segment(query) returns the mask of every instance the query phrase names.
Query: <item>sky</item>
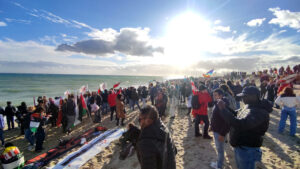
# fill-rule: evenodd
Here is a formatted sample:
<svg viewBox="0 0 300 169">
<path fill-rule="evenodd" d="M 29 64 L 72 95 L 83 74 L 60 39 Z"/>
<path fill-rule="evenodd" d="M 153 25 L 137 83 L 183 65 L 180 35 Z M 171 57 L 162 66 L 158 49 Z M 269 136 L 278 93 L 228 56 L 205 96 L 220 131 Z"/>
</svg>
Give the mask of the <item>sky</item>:
<svg viewBox="0 0 300 169">
<path fill-rule="evenodd" d="M 61 74 L 89 74 L 112 75 L 147 75 L 168 76 L 199 75 L 213 69 L 218 73 L 224 73 L 232 71 L 244 71 L 251 72 L 275 67 L 300 64 L 300 0 L 175 0 L 95 0 L 91 1 L 81 0 L 45 0 L 41 1 L 25 0 L 0 0 L 0 73 L 38 73 Z"/>
</svg>

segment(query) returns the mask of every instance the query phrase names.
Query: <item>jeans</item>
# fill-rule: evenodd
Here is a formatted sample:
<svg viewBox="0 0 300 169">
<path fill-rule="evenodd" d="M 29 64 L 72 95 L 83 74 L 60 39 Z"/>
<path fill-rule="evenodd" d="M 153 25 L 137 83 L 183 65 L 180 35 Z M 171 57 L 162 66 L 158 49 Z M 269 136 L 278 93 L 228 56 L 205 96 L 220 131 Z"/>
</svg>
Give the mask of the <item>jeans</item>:
<svg viewBox="0 0 300 169">
<path fill-rule="evenodd" d="M 296 108 L 290 108 L 285 106 L 285 108 L 284 106 L 281 112 L 281 118 L 279 123 L 278 132 L 281 133 L 282 133 L 285 127 L 286 123 L 287 117 L 290 116 L 290 135 L 293 136 L 296 134 L 297 123 L 297 119 Z"/>
<path fill-rule="evenodd" d="M 0 129 L 0 139 L 2 143 L 3 146 L 5 144 L 4 139 L 3 133 L 4 135 L 3 129 Z"/>
<path fill-rule="evenodd" d="M 25 129 L 25 138 L 29 141 L 30 145 L 32 145 L 33 147 L 35 140 L 35 139 L 34 135 L 29 128 L 27 129 Z"/>
<path fill-rule="evenodd" d="M 106 114 L 105 115 L 107 114 L 109 110 L 109 106 L 107 102 L 103 102 L 102 107 L 102 114 Z"/>
<path fill-rule="evenodd" d="M 255 167 L 255 162 L 257 161 L 261 161 L 262 153 L 262 152 L 259 147 L 254 147 L 240 146 L 234 148 L 236 164 L 238 169 L 254 169 Z"/>
<path fill-rule="evenodd" d="M 199 125 L 202 120 L 205 124 L 204 129 L 204 134 L 202 135 L 207 136 L 208 134 L 209 123 L 208 116 L 206 115 L 201 115 L 197 114 L 195 120 L 195 135 L 200 134 L 199 129 Z"/>
<path fill-rule="evenodd" d="M 134 110 L 135 103 L 139 109 L 141 109 L 139 105 L 138 100 L 134 100 L 130 99 L 130 106 L 131 110 Z"/>
<path fill-rule="evenodd" d="M 214 134 L 214 139 L 217 151 L 218 160 L 217 161 L 217 166 L 218 168 L 222 168 L 223 167 L 224 157 L 224 141 L 222 142 L 221 143 L 218 139 L 219 135 L 220 134 L 216 132 L 212 133 Z"/>
</svg>

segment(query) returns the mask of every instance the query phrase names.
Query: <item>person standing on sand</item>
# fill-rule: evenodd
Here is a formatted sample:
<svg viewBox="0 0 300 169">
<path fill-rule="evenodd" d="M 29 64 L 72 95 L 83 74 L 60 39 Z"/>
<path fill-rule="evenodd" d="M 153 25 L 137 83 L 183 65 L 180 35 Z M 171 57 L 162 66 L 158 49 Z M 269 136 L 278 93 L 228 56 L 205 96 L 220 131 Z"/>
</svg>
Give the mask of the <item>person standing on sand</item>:
<svg viewBox="0 0 300 169">
<path fill-rule="evenodd" d="M 110 107 L 111 114 L 110 116 L 110 120 L 113 121 L 113 116 L 115 111 L 116 113 L 116 102 L 117 94 L 112 88 L 109 92 L 108 98 L 108 102 Z"/>
<path fill-rule="evenodd" d="M 73 125 L 75 121 L 76 112 L 75 111 L 76 106 L 74 100 L 74 96 L 75 95 L 71 94 L 68 99 L 66 105 L 66 111 L 67 109 L 66 113 L 67 121 L 66 131 L 69 133 L 71 132 L 71 128 Z"/>
<path fill-rule="evenodd" d="M 116 125 L 119 126 L 119 121 L 121 118 L 121 125 L 124 126 L 125 114 L 125 106 L 123 102 L 124 100 L 124 96 L 120 94 L 118 94 L 116 98 L 116 122 L 117 120 Z"/>
<path fill-rule="evenodd" d="M 3 117 L 4 113 L 4 111 L 0 106 L 0 139 L 2 143 L 1 145 L 4 146 L 5 142 L 4 139 L 4 129 L 5 125 L 4 120 L 4 115 Z"/>
<path fill-rule="evenodd" d="M 269 115 L 272 111 L 272 105 L 266 100 L 261 100 L 260 96 L 260 92 L 255 86 L 250 86 L 243 89 L 242 93 L 238 94 L 237 96 L 241 97 L 246 106 L 245 108 L 238 112 L 233 111 L 227 108 L 225 102 L 220 99 L 217 104 L 218 108 L 223 112 L 219 114 L 223 117 L 223 118 L 230 126 L 230 144 L 234 147 L 235 157 L 236 164 L 238 169 L 255 169 L 255 161 L 261 161 L 262 153 L 261 148 L 263 141 L 263 137 L 269 126 Z"/>
<path fill-rule="evenodd" d="M 5 109 L 5 113 L 7 120 L 8 131 L 9 130 L 11 130 L 11 128 L 14 129 L 14 118 L 16 111 L 16 110 L 14 106 L 12 106 L 10 101 L 7 102 L 7 107 Z"/>
<path fill-rule="evenodd" d="M 109 110 L 108 99 L 108 92 L 106 88 L 104 91 L 105 92 L 101 94 L 102 100 L 102 114 L 105 115 L 107 114 Z"/>
<path fill-rule="evenodd" d="M 176 164 L 175 157 L 177 150 L 172 140 L 167 128 L 159 118 L 157 109 L 151 105 L 146 105 L 143 109 L 142 107 L 139 117 L 139 123 L 141 128 L 141 132 L 138 139 L 136 148 L 137 152 L 137 156 L 141 167 L 141 169 L 176 169 Z"/>
<path fill-rule="evenodd" d="M 47 119 L 45 115 L 46 115 L 44 111 L 45 111 L 42 107 L 38 107 L 31 116 L 31 121 L 35 122 L 39 124 L 36 131 L 35 136 L 36 144 L 35 151 L 37 152 L 41 152 L 43 149 L 43 144 L 45 137 L 45 133 L 44 126 L 46 122 Z"/>
<path fill-rule="evenodd" d="M 196 95 L 198 95 L 198 99 L 200 106 L 200 108 L 198 109 L 193 109 L 192 112 L 193 117 L 194 115 L 195 121 L 194 119 L 195 125 L 195 137 L 197 137 L 202 136 L 202 135 L 199 130 L 199 125 L 202 120 L 205 123 L 203 137 L 205 139 L 211 139 L 212 137 L 208 135 L 209 121 L 207 111 L 208 103 L 212 101 L 212 99 L 210 95 L 206 89 L 204 85 L 200 85 L 199 88 L 199 92 L 196 92 Z"/>
<path fill-rule="evenodd" d="M 290 118 L 290 136 L 292 136 L 294 137 L 296 133 L 297 123 L 297 117 L 296 106 L 299 105 L 300 101 L 300 97 L 295 95 L 292 88 L 288 87 L 287 87 L 282 95 L 278 97 L 275 101 L 276 104 L 282 106 L 281 116 L 279 124 L 278 131 L 279 133 L 283 133 L 288 115 Z"/>
<path fill-rule="evenodd" d="M 216 169 L 220 169 L 223 168 L 224 154 L 224 143 L 226 134 L 228 133 L 230 128 L 229 125 L 223 118 L 220 114 L 223 113 L 218 109 L 217 105 L 217 101 L 222 99 L 229 108 L 229 103 L 227 99 L 225 98 L 224 91 L 221 89 L 215 89 L 213 93 L 214 103 L 213 112 L 212 110 L 211 127 L 212 132 L 213 130 L 215 144 L 217 152 L 218 159 L 217 162 L 212 162 L 210 166 Z"/>
<path fill-rule="evenodd" d="M 26 116 L 24 118 L 24 125 L 25 139 L 31 144 L 28 146 L 28 150 L 31 151 L 34 149 L 34 144 L 35 140 L 34 133 L 30 130 L 30 126 L 31 116 L 33 113 L 35 109 L 33 106 L 29 106 L 28 108 L 28 112 Z"/>
</svg>

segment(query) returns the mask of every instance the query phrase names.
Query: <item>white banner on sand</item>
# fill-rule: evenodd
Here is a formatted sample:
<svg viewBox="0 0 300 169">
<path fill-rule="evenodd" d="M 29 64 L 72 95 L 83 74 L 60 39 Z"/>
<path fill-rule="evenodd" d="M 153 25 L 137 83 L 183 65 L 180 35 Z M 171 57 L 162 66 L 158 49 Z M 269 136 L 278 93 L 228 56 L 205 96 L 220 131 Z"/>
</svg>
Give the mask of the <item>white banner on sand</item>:
<svg viewBox="0 0 300 169">
<path fill-rule="evenodd" d="M 121 137 L 122 135 L 125 131 L 124 129 L 117 129 L 115 130 L 109 130 L 100 135 L 91 141 L 87 144 L 83 146 L 78 150 L 72 153 L 65 158 L 55 166 L 54 165 L 53 169 L 77 169 L 79 168 L 89 160 L 99 153 L 113 141 Z"/>
</svg>

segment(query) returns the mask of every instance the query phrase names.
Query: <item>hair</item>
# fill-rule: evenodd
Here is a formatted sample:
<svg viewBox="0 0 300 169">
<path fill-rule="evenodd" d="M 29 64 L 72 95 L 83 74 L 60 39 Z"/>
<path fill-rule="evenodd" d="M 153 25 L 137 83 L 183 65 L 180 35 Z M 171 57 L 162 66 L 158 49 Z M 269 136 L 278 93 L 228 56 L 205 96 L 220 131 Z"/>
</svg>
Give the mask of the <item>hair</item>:
<svg viewBox="0 0 300 169">
<path fill-rule="evenodd" d="M 199 90 L 202 91 L 206 89 L 206 87 L 202 84 L 199 85 Z"/>
<path fill-rule="evenodd" d="M 293 89 L 289 87 L 288 87 L 286 88 L 285 88 L 283 96 L 288 97 L 295 97 L 296 95 L 294 93 Z"/>
<path fill-rule="evenodd" d="M 69 97 L 69 98 L 73 99 L 74 98 L 74 94 L 70 94 Z"/>
<path fill-rule="evenodd" d="M 220 87 L 222 90 L 228 93 L 232 96 L 234 96 L 233 92 L 232 91 L 228 85 L 224 84 L 223 83 Z"/>
<path fill-rule="evenodd" d="M 142 116 L 146 116 L 148 118 L 154 120 L 152 121 L 156 121 L 157 120 L 159 116 L 158 117 L 158 112 L 157 110 L 154 106 L 150 105 L 146 105 L 145 107 L 141 109 L 140 113 Z"/>
<path fill-rule="evenodd" d="M 224 96 L 224 91 L 220 88 L 216 89 L 212 92 L 218 93 L 220 95 Z"/>
<path fill-rule="evenodd" d="M 10 105 L 11 103 L 11 101 L 7 101 L 7 105 Z"/>
</svg>

